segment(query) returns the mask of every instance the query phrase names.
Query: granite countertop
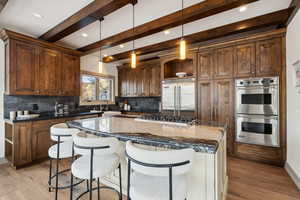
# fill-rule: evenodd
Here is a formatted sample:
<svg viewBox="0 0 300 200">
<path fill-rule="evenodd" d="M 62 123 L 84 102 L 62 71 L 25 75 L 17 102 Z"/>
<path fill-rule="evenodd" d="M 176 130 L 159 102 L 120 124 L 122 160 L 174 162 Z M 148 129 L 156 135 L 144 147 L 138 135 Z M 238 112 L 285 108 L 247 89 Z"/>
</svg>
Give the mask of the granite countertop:
<svg viewBox="0 0 300 200">
<path fill-rule="evenodd" d="M 44 120 L 57 119 L 61 118 L 76 117 L 82 116 L 93 115 L 101 114 L 104 112 L 71 112 L 68 114 L 60 115 L 56 115 L 52 112 L 48 112 L 50 113 L 45 113 L 40 115 L 39 117 L 28 119 L 20 119 L 10 120 L 9 118 L 5 118 L 5 120 L 14 123 L 30 121 L 37 121 Z"/>
<path fill-rule="evenodd" d="M 197 152 L 214 153 L 217 151 L 220 141 L 223 140 L 225 134 L 226 126 L 218 123 L 205 123 L 198 125 L 174 125 L 149 122 L 138 121 L 133 118 L 115 117 L 104 117 L 100 118 L 86 119 L 67 122 L 70 127 L 76 128 L 101 136 L 115 137 L 122 141 L 130 140 L 137 143 L 154 146 L 165 147 L 175 149 L 188 148 L 192 148 Z"/>
</svg>

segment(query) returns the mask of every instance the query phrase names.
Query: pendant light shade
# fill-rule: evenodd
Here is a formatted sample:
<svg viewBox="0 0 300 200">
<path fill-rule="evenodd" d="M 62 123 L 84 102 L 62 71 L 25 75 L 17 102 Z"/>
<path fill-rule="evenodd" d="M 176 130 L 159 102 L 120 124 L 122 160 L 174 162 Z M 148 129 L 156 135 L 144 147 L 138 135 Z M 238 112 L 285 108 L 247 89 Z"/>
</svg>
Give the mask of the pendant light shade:
<svg viewBox="0 0 300 200">
<path fill-rule="evenodd" d="M 99 64 L 99 73 L 103 73 L 103 63 L 100 57 Z"/>
<path fill-rule="evenodd" d="M 186 42 L 183 37 L 180 41 L 180 60 L 185 60 L 186 58 Z"/>
<path fill-rule="evenodd" d="M 187 52 L 186 44 L 186 40 L 184 38 L 184 32 L 183 11 L 184 6 L 183 5 L 183 0 L 180 2 L 182 3 L 181 16 L 181 21 L 182 19 L 181 24 L 182 22 L 181 31 L 181 38 L 180 43 L 179 54 L 180 60 L 185 60 L 186 58 L 186 50 Z"/>
<path fill-rule="evenodd" d="M 135 69 L 136 67 L 136 53 L 133 51 L 131 54 L 131 68 Z"/>
<path fill-rule="evenodd" d="M 133 40 L 133 50 L 131 54 L 131 68 L 134 69 L 136 68 L 137 59 L 135 51 L 135 40 Z M 133 36 L 135 32 L 135 10 L 134 8 L 135 4 L 133 4 L 133 30 L 132 28 L 133 32 Z"/>
</svg>

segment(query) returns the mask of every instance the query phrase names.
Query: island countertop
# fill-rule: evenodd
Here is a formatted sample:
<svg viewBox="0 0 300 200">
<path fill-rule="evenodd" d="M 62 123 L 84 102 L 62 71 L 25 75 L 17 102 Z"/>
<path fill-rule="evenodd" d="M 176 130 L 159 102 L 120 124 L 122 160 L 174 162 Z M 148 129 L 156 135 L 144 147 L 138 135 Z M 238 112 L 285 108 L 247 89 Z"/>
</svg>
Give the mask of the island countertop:
<svg viewBox="0 0 300 200">
<path fill-rule="evenodd" d="M 201 122 L 196 125 L 184 125 L 168 124 L 153 122 L 147 122 L 139 121 L 133 118 L 121 117 L 101 117 L 99 118 L 95 118 L 79 120 L 68 122 L 69 127 L 77 128 L 81 130 L 89 132 L 99 136 L 115 137 L 122 141 L 130 140 L 137 143 L 154 146 L 165 147 L 175 149 L 188 148 L 192 148 L 197 152 L 214 153 L 218 150 L 219 142 L 223 139 L 226 129 L 226 125 L 214 122 Z"/>
</svg>

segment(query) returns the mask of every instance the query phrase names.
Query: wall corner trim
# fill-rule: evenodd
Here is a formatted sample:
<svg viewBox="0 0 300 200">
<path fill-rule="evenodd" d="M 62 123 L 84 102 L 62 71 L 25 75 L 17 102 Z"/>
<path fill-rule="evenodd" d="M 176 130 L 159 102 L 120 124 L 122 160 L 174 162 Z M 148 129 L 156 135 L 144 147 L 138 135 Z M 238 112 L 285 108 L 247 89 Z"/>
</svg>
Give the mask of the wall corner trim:
<svg viewBox="0 0 300 200">
<path fill-rule="evenodd" d="M 300 191 L 300 178 L 293 169 L 288 162 L 286 162 L 285 167 L 285 169 L 294 182 Z"/>
</svg>

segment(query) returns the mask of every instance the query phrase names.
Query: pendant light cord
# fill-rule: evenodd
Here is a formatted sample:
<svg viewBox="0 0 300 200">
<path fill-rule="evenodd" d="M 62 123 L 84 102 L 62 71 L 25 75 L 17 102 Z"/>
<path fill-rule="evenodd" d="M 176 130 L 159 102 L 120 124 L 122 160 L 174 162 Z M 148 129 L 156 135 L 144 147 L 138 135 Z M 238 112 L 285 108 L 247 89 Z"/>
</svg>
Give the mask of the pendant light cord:
<svg viewBox="0 0 300 200">
<path fill-rule="evenodd" d="M 101 21 L 102 23 L 102 18 L 99 19 L 100 25 L 99 27 L 100 31 L 100 35 L 99 33 L 100 38 L 100 42 L 102 38 L 102 30 L 101 23 L 102 25 Z M 100 54 L 100 61 L 102 61 L 102 49 L 100 46 L 100 52 L 99 50 Z"/>
<path fill-rule="evenodd" d="M 184 35 L 184 28 L 183 17 L 183 13 L 184 5 L 183 0 L 181 2 L 181 9 L 182 7 L 181 12 L 181 17 L 182 29 L 181 31 L 182 35 L 182 39 Z"/>
<path fill-rule="evenodd" d="M 133 30 L 132 28 L 133 32 L 133 36 L 135 32 L 135 4 L 133 4 Z M 135 49 L 135 40 L 133 40 L 133 52 Z"/>
</svg>

